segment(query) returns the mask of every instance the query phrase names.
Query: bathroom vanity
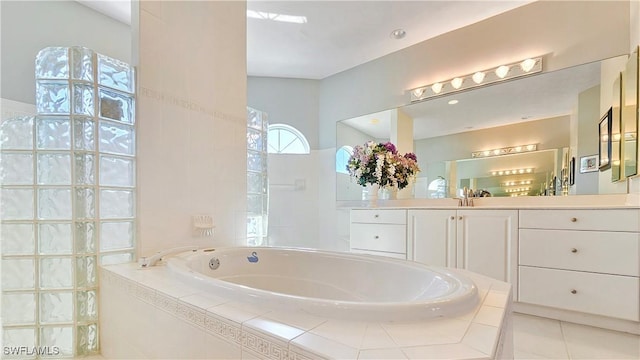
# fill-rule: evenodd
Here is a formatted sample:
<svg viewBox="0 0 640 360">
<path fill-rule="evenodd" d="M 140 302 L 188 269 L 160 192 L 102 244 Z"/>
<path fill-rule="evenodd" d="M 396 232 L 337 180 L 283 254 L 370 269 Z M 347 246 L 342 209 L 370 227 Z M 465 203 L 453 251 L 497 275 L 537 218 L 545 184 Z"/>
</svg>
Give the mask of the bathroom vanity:
<svg viewBox="0 0 640 360">
<path fill-rule="evenodd" d="M 423 263 L 465 269 L 513 284 L 514 311 L 640 334 L 640 206 L 635 195 L 617 195 L 598 199 L 605 201 L 599 205 L 590 205 L 583 197 L 529 198 L 520 202 L 506 199 L 482 199 L 476 207 L 449 206 L 442 202 L 433 205 L 426 202 L 406 200 L 397 206 L 391 201 L 379 208 L 351 208 L 351 251 L 405 259 Z"/>
</svg>

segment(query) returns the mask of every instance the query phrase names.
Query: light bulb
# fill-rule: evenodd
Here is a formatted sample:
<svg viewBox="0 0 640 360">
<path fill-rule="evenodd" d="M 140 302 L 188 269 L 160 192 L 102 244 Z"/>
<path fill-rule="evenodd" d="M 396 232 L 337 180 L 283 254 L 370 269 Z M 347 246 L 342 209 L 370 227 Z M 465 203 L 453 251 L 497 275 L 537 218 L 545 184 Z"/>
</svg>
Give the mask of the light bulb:
<svg viewBox="0 0 640 360">
<path fill-rule="evenodd" d="M 455 89 L 459 89 L 462 85 L 463 81 L 463 79 L 458 77 L 451 80 L 451 84 Z"/>
<path fill-rule="evenodd" d="M 494 155 L 498 155 L 500 154 L 500 150 L 499 149 L 495 149 L 494 151 L 493 149 L 493 153 Z"/>
<path fill-rule="evenodd" d="M 485 150 L 483 153 L 484 156 L 489 156 L 490 155 L 490 151 L 489 150 Z"/>
<path fill-rule="evenodd" d="M 418 98 L 422 97 L 426 89 L 424 88 L 414 89 L 413 92 L 414 96 Z"/>
<path fill-rule="evenodd" d="M 479 84 L 483 81 L 485 77 L 485 73 L 480 71 L 475 73 L 474 73 L 472 77 L 473 81 L 477 84 Z"/>
<path fill-rule="evenodd" d="M 531 151 L 535 149 L 535 145 L 527 145 L 526 148 L 528 151 Z"/>
<path fill-rule="evenodd" d="M 501 79 L 505 77 L 509 71 L 509 66 L 503 65 L 502 65 L 495 70 L 496 75 Z"/>
<path fill-rule="evenodd" d="M 536 63 L 537 62 L 533 59 L 527 59 L 523 61 L 522 61 L 520 65 L 521 69 L 525 72 L 527 72 L 531 71 Z"/>
<path fill-rule="evenodd" d="M 515 146 L 515 151 L 518 152 L 522 151 L 522 147 L 521 146 L 517 146 L 516 148 Z"/>
<path fill-rule="evenodd" d="M 432 91 L 436 94 L 440 93 L 443 87 L 443 84 L 438 82 L 439 83 L 434 83 L 431 87 Z"/>
</svg>

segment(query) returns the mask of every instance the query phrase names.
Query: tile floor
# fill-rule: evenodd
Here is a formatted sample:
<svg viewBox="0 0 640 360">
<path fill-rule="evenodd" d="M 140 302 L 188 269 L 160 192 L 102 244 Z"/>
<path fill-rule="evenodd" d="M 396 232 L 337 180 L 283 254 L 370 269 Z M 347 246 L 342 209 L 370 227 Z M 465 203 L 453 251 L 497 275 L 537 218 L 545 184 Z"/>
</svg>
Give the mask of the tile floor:
<svg viewBox="0 0 640 360">
<path fill-rule="evenodd" d="M 516 360 L 535 359 L 551 359 L 555 360 L 574 359 L 599 359 L 603 360 L 624 359 L 640 359 L 640 336 L 570 323 L 533 316 L 514 313 L 513 325 L 514 329 L 514 354 Z"/>
<path fill-rule="evenodd" d="M 514 354 L 516 360 L 541 359 L 557 360 L 592 359 L 604 360 L 625 359 L 640 359 L 640 336 L 623 333 L 533 316 L 514 313 L 513 325 L 514 329 Z M 81 359 L 86 360 L 105 360 L 101 355 Z"/>
</svg>

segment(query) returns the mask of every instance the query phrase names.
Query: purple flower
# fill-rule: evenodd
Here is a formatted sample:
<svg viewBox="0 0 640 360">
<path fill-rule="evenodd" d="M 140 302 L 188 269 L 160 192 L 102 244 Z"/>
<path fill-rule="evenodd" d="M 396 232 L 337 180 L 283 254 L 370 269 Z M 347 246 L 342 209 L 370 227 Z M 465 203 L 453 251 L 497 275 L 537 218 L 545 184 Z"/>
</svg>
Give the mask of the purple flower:
<svg viewBox="0 0 640 360">
<path fill-rule="evenodd" d="M 410 159 L 414 161 L 417 161 L 417 158 L 415 154 L 413 153 L 406 153 L 404 156 L 405 158 Z"/>
<path fill-rule="evenodd" d="M 394 144 L 390 142 L 386 142 L 384 145 L 387 151 L 391 152 L 393 154 L 397 154 L 397 150 Z"/>
</svg>

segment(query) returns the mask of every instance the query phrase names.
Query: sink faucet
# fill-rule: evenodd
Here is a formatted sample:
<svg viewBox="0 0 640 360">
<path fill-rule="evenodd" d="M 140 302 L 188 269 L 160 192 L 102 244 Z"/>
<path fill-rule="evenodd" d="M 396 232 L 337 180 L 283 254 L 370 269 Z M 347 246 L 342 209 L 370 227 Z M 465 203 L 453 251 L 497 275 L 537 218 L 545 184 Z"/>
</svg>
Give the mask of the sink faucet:
<svg viewBox="0 0 640 360">
<path fill-rule="evenodd" d="M 198 250 L 198 246 L 186 246 L 182 247 L 178 247 L 160 251 L 153 255 L 149 257 L 143 257 L 139 258 L 138 263 L 141 268 L 146 268 L 151 267 L 157 264 L 163 257 L 187 251 L 192 251 L 194 252 Z"/>
</svg>

